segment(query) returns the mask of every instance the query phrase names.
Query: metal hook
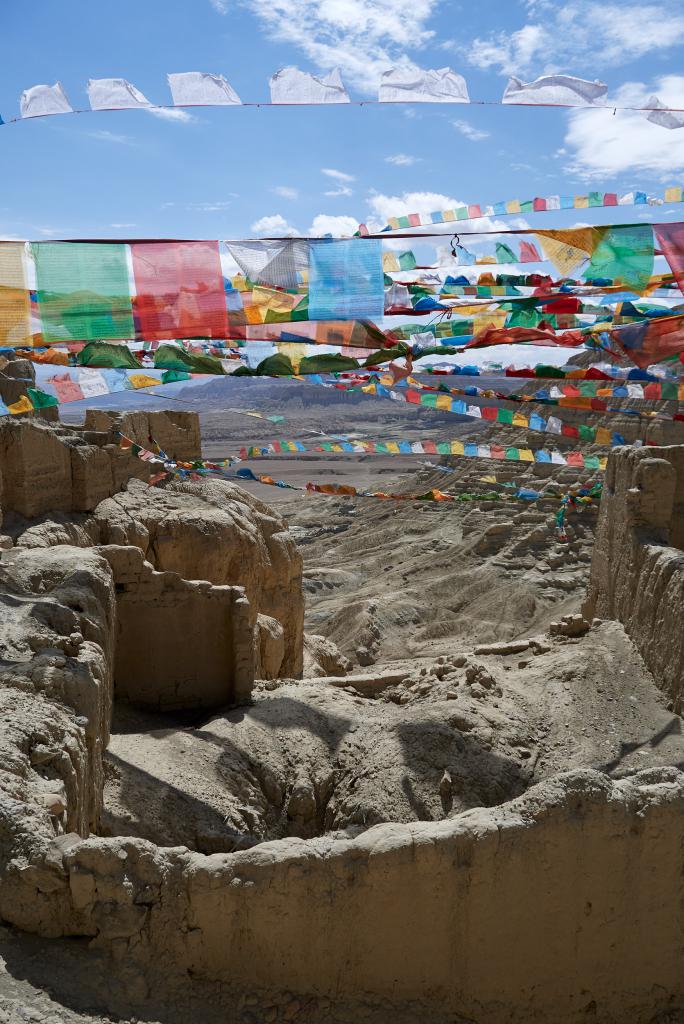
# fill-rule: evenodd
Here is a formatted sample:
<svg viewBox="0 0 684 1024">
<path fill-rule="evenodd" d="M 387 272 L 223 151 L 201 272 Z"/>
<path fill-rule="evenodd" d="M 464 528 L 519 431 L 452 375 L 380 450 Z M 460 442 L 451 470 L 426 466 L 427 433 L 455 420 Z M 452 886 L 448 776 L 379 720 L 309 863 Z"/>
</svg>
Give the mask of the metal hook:
<svg viewBox="0 0 684 1024">
<path fill-rule="evenodd" d="M 460 237 L 458 234 L 454 234 L 451 240 L 451 254 L 454 259 L 459 258 L 456 250 L 457 245 L 460 249 Z"/>
</svg>

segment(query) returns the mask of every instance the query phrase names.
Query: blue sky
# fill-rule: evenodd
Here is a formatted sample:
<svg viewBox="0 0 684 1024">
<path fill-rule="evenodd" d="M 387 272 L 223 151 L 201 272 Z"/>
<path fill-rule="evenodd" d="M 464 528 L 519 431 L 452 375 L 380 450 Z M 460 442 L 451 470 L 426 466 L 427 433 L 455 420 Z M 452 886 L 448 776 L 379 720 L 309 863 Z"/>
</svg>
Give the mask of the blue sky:
<svg viewBox="0 0 684 1024">
<path fill-rule="evenodd" d="M 232 238 L 282 230 L 343 232 L 360 221 L 461 202 L 487 202 L 596 189 L 661 191 L 665 185 L 680 183 L 684 164 L 684 130 L 669 132 L 632 113 L 454 106 L 396 107 L 364 107 L 204 109 L 171 118 L 140 111 L 103 112 L 39 119 L 0 127 L 1 166 L 0 235 L 7 237 L 173 237 Z M 339 65 L 352 99 L 372 98 L 382 69 L 409 62 L 428 69 L 448 65 L 465 76 L 472 98 L 498 100 L 511 72 L 529 80 L 551 70 L 604 80 L 614 103 L 644 103 L 653 92 L 672 105 L 684 107 L 684 8 L 680 0 L 652 4 L 533 0 L 473 4 L 447 0 L 118 0 L 114 5 L 83 0 L 33 0 L 29 13 L 21 0 L 4 0 L 0 112 L 5 119 L 17 116 L 20 91 L 35 84 L 61 81 L 74 107 L 87 107 L 86 79 L 119 76 L 130 80 L 153 102 L 170 102 L 165 73 L 198 70 L 224 74 L 245 101 L 268 101 L 268 78 L 278 68 L 293 64 L 315 73 Z M 539 226 L 561 226 L 581 219 L 572 214 L 538 216 Z M 591 221 L 617 220 L 615 212 L 598 213 Z M 684 216 L 678 207 L 662 210 L 661 216 Z M 634 211 L 625 210 L 619 219 L 633 219 Z"/>
</svg>

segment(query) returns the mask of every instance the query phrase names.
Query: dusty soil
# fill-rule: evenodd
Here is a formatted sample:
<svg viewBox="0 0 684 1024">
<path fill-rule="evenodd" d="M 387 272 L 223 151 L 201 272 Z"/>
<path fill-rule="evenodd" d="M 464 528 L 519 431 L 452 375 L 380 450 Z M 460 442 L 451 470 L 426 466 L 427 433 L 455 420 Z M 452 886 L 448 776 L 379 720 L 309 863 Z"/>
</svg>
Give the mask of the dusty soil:
<svg viewBox="0 0 684 1024">
<path fill-rule="evenodd" d="M 681 718 L 672 714 L 621 625 L 608 621 L 550 636 L 550 624 L 580 611 L 590 564 L 594 511 L 570 515 L 569 542 L 560 542 L 552 524 L 557 501 L 528 506 L 501 499 L 451 505 L 336 498 L 278 490 L 250 482 L 247 489 L 285 514 L 305 560 L 306 630 L 313 637 L 306 679 L 259 682 L 251 705 L 197 720 L 146 715 L 118 706 L 108 756 L 103 833 L 139 836 L 167 846 L 184 845 L 208 853 L 237 849 L 282 837 L 356 833 L 382 821 L 439 820 L 471 807 L 503 803 L 553 773 L 587 765 L 617 777 L 651 765 L 684 764 Z M 118 995 L 121 1020 L 126 1021 L 125 987 L 137 981 L 120 977 L 80 943 L 48 943 L 7 932 L 2 937 L 5 968 L 0 970 L 0 1024 L 26 1021 L 100 1024 L 111 1019 L 97 1010 Z M 462 460 L 455 474 L 421 468 L 421 457 L 309 457 L 262 460 L 260 471 L 298 483 L 330 481 L 414 493 L 435 486 L 455 493 L 489 490 L 480 478 L 494 470 L 500 480 L 544 484 L 527 466 Z M 277 426 L 218 411 L 204 416 L 208 456 L 224 455 L 238 443 L 299 434 L 291 424 Z M 206 993 L 194 992 L 189 981 L 186 1005 L 159 1010 L 159 1022 L 218 1020 Z M 420 417 L 402 425 L 402 436 L 445 438 L 474 431 Z M 359 416 L 353 426 L 364 436 L 379 436 L 377 418 Z M 307 413 L 308 428 L 335 430 L 339 419 Z M 236 1008 L 235 1021 L 256 1024 L 247 1002 Z M 288 1019 L 286 1006 L 269 1019 Z"/>
</svg>

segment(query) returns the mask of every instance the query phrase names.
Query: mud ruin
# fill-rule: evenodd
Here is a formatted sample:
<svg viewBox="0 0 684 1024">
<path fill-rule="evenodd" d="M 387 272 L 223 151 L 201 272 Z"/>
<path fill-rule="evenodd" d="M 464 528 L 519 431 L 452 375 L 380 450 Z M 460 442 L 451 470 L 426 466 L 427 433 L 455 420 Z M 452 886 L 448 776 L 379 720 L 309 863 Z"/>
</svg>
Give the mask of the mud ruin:
<svg viewBox="0 0 684 1024">
<path fill-rule="evenodd" d="M 141 838 L 102 834 L 105 761 L 114 701 L 148 709 L 193 712 L 248 702 L 256 680 L 299 679 L 304 658 L 302 560 L 280 516 L 227 481 L 148 488 L 149 467 L 117 447 L 117 429 L 144 445 L 149 435 L 188 459 L 199 453 L 199 424 L 191 414 L 130 414 L 117 418 L 91 412 L 83 430 L 23 420 L 0 426 L 3 532 L 0 564 L 2 747 L 0 767 L 0 916 L 5 923 L 47 938 L 83 937 L 119 965 L 129 1005 L 145 1005 L 162 963 L 169 1000 L 187 984 L 204 984 L 226 1008 L 226 1020 L 328 1020 L 645 1022 L 684 1002 L 683 923 L 684 774 L 673 766 L 652 766 L 617 780 L 589 767 L 567 771 L 451 816 L 443 787 L 443 820 L 381 823 L 349 835 L 324 828 L 213 855 Z M 622 622 L 673 710 L 682 706 L 683 447 L 611 453 L 585 613 Z M 291 819 L 306 818 L 304 803 L 330 799 L 301 783 L 289 792 Z M 444 695 L 453 711 L 450 732 L 462 753 L 473 725 Z M 366 684 L 373 692 L 394 682 L 367 674 Z M 480 668 L 472 687 L 493 688 Z M 495 647 L 481 652 L 495 657 L 517 652 Z"/>
</svg>

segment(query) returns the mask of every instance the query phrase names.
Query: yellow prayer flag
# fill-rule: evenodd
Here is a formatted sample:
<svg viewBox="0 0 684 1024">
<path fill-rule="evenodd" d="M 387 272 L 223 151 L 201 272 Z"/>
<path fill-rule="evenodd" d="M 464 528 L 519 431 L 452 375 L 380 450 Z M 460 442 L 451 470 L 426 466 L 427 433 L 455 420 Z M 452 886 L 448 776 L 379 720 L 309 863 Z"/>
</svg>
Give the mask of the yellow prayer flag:
<svg viewBox="0 0 684 1024">
<path fill-rule="evenodd" d="M 682 189 L 681 185 L 676 187 L 671 187 L 665 190 L 665 194 L 664 199 L 666 203 L 671 203 L 669 202 L 677 203 L 682 201 Z"/>
<path fill-rule="evenodd" d="M 0 247 L 0 344 L 10 346 L 20 345 L 24 346 L 33 344 L 30 316 L 30 300 L 24 262 L 24 252 L 25 246 L 23 242 L 1 242 Z"/>
<path fill-rule="evenodd" d="M 603 427 L 598 427 L 596 431 L 595 440 L 595 444 L 605 445 L 609 445 L 611 442 L 611 434 L 609 430 Z"/>
<path fill-rule="evenodd" d="M 586 195 L 579 195 L 574 197 L 574 208 L 589 208 L 589 197 Z"/>
<path fill-rule="evenodd" d="M 452 407 L 452 398 L 448 395 L 438 395 L 436 401 L 436 408 L 442 410 L 450 411 Z"/>
<path fill-rule="evenodd" d="M 516 412 L 514 415 L 512 425 L 518 427 L 529 427 L 529 420 L 519 412 Z"/>
<path fill-rule="evenodd" d="M 384 252 L 382 255 L 382 268 L 384 273 L 400 272 L 400 267 L 399 262 L 396 256 L 393 252 Z"/>
<path fill-rule="evenodd" d="M 398 443 L 393 441 L 386 442 L 386 447 L 388 451 L 394 454 L 399 454 L 400 450 Z"/>
<path fill-rule="evenodd" d="M 451 454 L 456 455 L 464 455 L 464 446 L 462 442 L 458 441 L 451 441 Z"/>
<path fill-rule="evenodd" d="M 145 374 L 133 374 L 128 378 L 132 388 L 137 389 L 160 385 L 160 379 L 154 378 Z"/>
<path fill-rule="evenodd" d="M 12 414 L 20 414 L 32 412 L 34 408 L 30 400 L 27 396 L 23 396 L 20 400 L 8 406 L 8 411 Z"/>
<path fill-rule="evenodd" d="M 534 455 L 532 451 L 528 448 L 519 448 L 519 457 L 520 461 L 534 462 Z"/>
<path fill-rule="evenodd" d="M 600 470 L 605 471 L 607 464 L 607 457 L 603 457 L 599 459 L 599 466 Z"/>
<path fill-rule="evenodd" d="M 486 475 L 478 478 L 480 482 L 488 483 L 492 484 L 496 484 L 497 480 L 495 475 Z"/>
<path fill-rule="evenodd" d="M 443 217 L 444 221 L 452 221 L 456 220 L 456 215 L 454 209 L 451 209 L 443 211 Z"/>
<path fill-rule="evenodd" d="M 506 207 L 507 213 L 512 214 L 516 214 L 521 212 L 520 200 L 511 200 L 506 203 Z"/>
</svg>

